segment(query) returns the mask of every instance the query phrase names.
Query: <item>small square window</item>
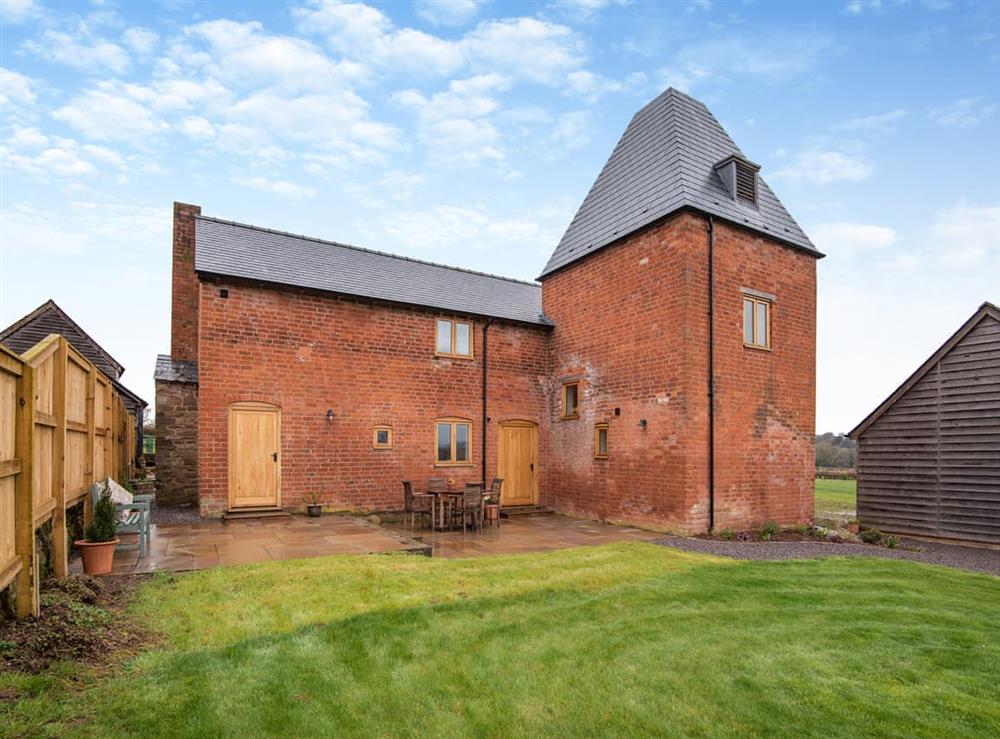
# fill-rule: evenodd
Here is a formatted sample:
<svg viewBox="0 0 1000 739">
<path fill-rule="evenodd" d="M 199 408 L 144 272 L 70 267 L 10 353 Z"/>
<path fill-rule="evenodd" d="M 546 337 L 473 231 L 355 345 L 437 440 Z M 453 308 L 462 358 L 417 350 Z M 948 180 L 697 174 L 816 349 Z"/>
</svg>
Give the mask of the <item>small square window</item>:
<svg viewBox="0 0 1000 739">
<path fill-rule="evenodd" d="M 594 457 L 597 459 L 608 459 L 608 444 L 609 424 L 605 423 L 595 425 L 595 440 Z"/>
<path fill-rule="evenodd" d="M 770 313 L 771 301 L 754 296 L 743 295 L 743 320 L 744 346 L 762 349 L 770 349 Z"/>
<path fill-rule="evenodd" d="M 574 419 L 579 417 L 579 382 L 563 383 L 563 394 L 562 419 Z"/>
<path fill-rule="evenodd" d="M 373 435 L 372 446 L 376 449 L 387 449 L 392 448 L 393 443 L 392 428 L 389 426 L 377 426 L 373 428 Z"/>
<path fill-rule="evenodd" d="M 468 322 L 439 319 L 436 322 L 436 335 L 435 352 L 437 356 L 471 359 L 473 355 L 472 324 Z"/>
</svg>

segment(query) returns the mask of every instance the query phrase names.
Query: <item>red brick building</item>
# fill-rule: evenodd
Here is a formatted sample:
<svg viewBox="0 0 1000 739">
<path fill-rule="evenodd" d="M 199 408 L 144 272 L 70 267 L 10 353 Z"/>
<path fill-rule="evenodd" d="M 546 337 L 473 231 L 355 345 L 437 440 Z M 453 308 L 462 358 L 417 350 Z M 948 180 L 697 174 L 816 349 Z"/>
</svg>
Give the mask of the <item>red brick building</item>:
<svg viewBox="0 0 1000 739">
<path fill-rule="evenodd" d="M 401 480 L 505 478 L 504 505 L 540 504 L 569 514 L 687 531 L 749 526 L 770 518 L 787 525 L 812 518 L 815 372 L 815 260 L 821 256 L 706 107 L 671 89 L 636 113 L 536 284 L 525 283 L 201 216 L 198 207 L 175 204 L 172 345 L 157 367 L 158 474 L 169 498 L 197 498 L 204 516 L 246 507 L 298 508 L 314 492 L 332 509 L 381 510 L 401 508 Z"/>
</svg>

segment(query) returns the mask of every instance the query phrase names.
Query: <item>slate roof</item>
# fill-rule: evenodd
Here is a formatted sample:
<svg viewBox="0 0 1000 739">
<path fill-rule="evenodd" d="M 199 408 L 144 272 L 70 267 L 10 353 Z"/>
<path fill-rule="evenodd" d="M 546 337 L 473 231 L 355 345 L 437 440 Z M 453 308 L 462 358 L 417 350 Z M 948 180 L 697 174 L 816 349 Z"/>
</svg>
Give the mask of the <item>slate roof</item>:
<svg viewBox="0 0 1000 739">
<path fill-rule="evenodd" d="M 235 277 L 444 310 L 456 313 L 500 318 L 532 324 L 551 325 L 542 314 L 541 285 L 431 263 L 343 244 L 201 216 L 196 216 L 195 268 L 198 273 Z"/>
<path fill-rule="evenodd" d="M 63 311 L 54 301 L 50 299 L 34 310 L 0 332 L 0 342 L 18 354 L 22 354 L 50 334 L 60 334 L 66 338 L 73 347 L 97 367 L 108 377 L 113 380 L 120 378 L 125 368 L 118 362 Z"/>
<path fill-rule="evenodd" d="M 197 365 L 195 362 L 173 359 L 170 355 L 157 355 L 156 365 L 154 372 L 154 379 L 161 381 L 192 383 L 197 383 L 199 378 Z"/>
<path fill-rule="evenodd" d="M 542 273 L 542 278 L 658 219 L 685 208 L 693 208 L 775 238 L 818 257 L 822 256 L 763 180 L 759 179 L 758 207 L 734 201 L 713 166 L 728 156 L 743 154 L 705 105 L 670 87 L 635 114 L 570 224 Z"/>
</svg>

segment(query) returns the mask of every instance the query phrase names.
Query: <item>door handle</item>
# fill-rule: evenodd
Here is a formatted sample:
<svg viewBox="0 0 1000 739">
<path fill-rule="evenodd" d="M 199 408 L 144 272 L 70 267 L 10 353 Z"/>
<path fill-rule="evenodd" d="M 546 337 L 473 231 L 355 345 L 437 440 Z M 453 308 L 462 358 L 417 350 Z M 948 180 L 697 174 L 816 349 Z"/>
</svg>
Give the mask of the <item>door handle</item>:
<svg viewBox="0 0 1000 739">
<path fill-rule="evenodd" d="M 271 454 L 273 461 L 277 462 L 278 458 L 278 454 L 279 453 L 275 452 Z"/>
<path fill-rule="evenodd" d="M 531 463 L 530 464 L 530 471 L 534 471 L 535 466 L 533 462 Z"/>
</svg>

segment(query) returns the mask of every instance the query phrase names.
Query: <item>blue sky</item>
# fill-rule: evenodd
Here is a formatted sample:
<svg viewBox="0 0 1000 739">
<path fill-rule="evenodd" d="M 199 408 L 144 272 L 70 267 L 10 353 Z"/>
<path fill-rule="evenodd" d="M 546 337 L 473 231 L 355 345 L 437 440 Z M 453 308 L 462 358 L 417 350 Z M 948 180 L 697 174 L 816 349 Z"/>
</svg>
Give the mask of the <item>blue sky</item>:
<svg viewBox="0 0 1000 739">
<path fill-rule="evenodd" d="M 441 3 L 240 2 L 47 3 L 36 0 L 1 0 L 2 177 L 0 183 L 0 324 L 7 325 L 51 296 L 128 368 L 123 381 L 152 402 L 154 357 L 169 350 L 170 217 L 173 200 L 200 204 L 204 213 L 520 278 L 536 277 L 632 114 L 669 84 L 681 88 L 708 105 L 828 258 L 819 263 L 818 430 L 849 431 L 986 299 L 1000 302 L 1000 4 L 902 0 L 789 3 L 700 1 L 663 3 L 596 1 L 534 3 L 458 1 Z"/>
</svg>

